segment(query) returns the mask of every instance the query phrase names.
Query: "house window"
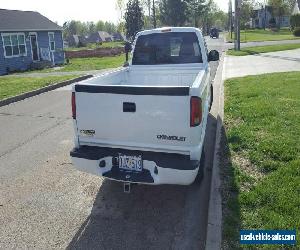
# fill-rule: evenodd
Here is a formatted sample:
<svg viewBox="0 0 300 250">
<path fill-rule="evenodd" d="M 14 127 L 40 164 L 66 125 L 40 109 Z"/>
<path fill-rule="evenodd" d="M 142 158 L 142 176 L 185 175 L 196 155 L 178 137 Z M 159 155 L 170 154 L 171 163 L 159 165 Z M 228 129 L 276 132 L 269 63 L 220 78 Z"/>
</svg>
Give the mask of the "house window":
<svg viewBox="0 0 300 250">
<path fill-rule="evenodd" d="M 52 32 L 50 33 L 48 33 L 49 39 L 49 43 L 50 51 L 54 51 L 55 49 L 55 44 L 54 33 Z"/>
<path fill-rule="evenodd" d="M 26 54 L 25 35 L 23 34 L 18 33 L 15 33 L 11 34 L 4 34 L 2 35 L 3 45 L 5 53 L 5 57 L 12 57 L 25 56 Z"/>
</svg>

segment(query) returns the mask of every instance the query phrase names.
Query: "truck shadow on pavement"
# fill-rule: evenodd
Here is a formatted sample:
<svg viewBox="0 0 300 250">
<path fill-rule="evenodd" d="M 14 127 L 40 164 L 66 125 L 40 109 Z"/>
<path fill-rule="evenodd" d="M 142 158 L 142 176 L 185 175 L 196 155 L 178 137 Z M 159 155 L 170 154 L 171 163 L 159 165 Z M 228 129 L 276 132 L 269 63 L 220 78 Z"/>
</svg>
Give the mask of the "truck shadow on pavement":
<svg viewBox="0 0 300 250">
<path fill-rule="evenodd" d="M 123 184 L 105 179 L 102 184 L 96 196 L 91 212 L 72 239 L 67 249 L 204 249 L 205 244 L 208 206 L 211 177 L 211 171 L 214 149 L 216 123 L 216 119 L 211 115 L 209 115 L 205 143 L 205 176 L 201 183 L 195 183 L 189 186 L 164 185 L 160 186 L 155 186 L 139 185 L 133 186 L 130 194 L 123 193 Z"/>
<path fill-rule="evenodd" d="M 239 193 L 239 187 L 237 181 L 238 177 L 237 176 L 238 174 L 233 165 L 231 153 L 229 147 L 229 141 L 236 140 L 240 140 L 240 138 L 233 136 L 230 138 L 227 137 L 226 130 L 224 126 L 222 126 L 221 135 L 220 156 L 220 165 L 221 187 L 222 200 L 223 226 L 222 238 L 223 242 L 224 249 L 240 249 L 239 240 L 239 231 L 241 228 L 241 215 L 239 199 L 238 197 Z"/>
<path fill-rule="evenodd" d="M 90 215 L 83 224 L 72 240 L 67 249 L 143 249 L 147 248 L 159 249 L 163 246 L 171 246 L 174 238 L 173 232 L 176 227 L 182 228 L 179 218 L 184 216 L 184 197 L 187 191 L 187 187 L 166 186 L 156 187 L 141 185 L 134 187 L 130 194 L 124 194 L 122 183 L 118 183 L 110 180 L 104 180 L 95 201 Z"/>
</svg>

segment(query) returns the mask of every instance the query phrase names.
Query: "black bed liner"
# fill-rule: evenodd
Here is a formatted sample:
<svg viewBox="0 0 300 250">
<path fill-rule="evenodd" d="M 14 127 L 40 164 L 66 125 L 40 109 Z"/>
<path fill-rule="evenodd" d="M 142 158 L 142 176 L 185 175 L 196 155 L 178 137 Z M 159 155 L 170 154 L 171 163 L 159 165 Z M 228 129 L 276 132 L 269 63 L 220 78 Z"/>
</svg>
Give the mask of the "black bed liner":
<svg viewBox="0 0 300 250">
<path fill-rule="evenodd" d="M 109 85 L 102 85 L 83 84 L 79 84 L 75 85 L 75 92 L 96 93 L 104 93 L 132 95 L 152 95 L 175 96 L 189 96 L 189 92 L 190 88 L 187 86 L 161 86 L 163 87 L 157 86 L 135 86 L 125 85 L 121 86 Z"/>
</svg>

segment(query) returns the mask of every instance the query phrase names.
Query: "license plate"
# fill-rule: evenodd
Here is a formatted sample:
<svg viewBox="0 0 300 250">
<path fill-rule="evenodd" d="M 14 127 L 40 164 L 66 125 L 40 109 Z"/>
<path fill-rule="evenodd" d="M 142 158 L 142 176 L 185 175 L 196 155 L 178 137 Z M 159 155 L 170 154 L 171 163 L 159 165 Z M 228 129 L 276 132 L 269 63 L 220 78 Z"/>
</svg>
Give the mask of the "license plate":
<svg viewBox="0 0 300 250">
<path fill-rule="evenodd" d="M 121 154 L 119 154 L 119 168 L 122 169 L 126 170 L 135 171 L 141 172 L 143 170 L 142 161 L 142 157 L 140 156 L 129 156 Z"/>
</svg>

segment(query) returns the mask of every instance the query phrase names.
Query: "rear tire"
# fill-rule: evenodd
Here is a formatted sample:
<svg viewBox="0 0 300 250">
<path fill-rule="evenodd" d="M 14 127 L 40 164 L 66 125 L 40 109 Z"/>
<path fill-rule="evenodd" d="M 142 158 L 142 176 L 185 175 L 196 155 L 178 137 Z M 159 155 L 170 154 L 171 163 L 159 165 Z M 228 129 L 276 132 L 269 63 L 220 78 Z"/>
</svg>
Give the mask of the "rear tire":
<svg viewBox="0 0 300 250">
<path fill-rule="evenodd" d="M 210 99 L 209 103 L 210 101 L 209 106 L 209 110 L 210 112 L 213 102 L 213 87 L 211 84 L 210 91 Z"/>
<path fill-rule="evenodd" d="M 199 184 L 201 183 L 204 177 L 204 173 L 205 161 L 205 153 L 203 148 L 202 151 L 199 167 L 197 175 L 195 179 L 194 183 Z"/>
</svg>

